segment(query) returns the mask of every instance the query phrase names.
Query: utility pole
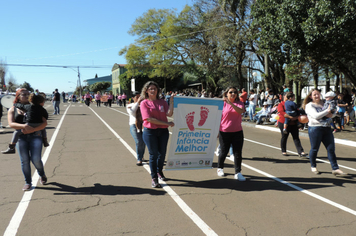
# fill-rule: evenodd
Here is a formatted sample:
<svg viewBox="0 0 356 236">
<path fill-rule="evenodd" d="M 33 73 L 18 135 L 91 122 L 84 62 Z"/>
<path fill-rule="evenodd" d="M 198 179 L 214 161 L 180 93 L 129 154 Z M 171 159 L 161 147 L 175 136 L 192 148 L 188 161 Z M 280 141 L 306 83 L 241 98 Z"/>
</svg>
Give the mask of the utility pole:
<svg viewBox="0 0 356 236">
<path fill-rule="evenodd" d="M 79 65 L 78 67 L 78 83 L 79 87 L 80 99 L 82 98 L 82 90 L 80 78 Z"/>
</svg>

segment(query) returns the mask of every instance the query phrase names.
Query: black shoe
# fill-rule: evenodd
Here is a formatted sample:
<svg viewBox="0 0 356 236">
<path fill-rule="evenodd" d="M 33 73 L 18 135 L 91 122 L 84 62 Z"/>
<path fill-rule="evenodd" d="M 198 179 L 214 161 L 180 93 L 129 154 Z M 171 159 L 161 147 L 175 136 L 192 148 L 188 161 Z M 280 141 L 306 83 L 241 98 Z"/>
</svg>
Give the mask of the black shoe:
<svg viewBox="0 0 356 236">
<path fill-rule="evenodd" d="M 163 173 L 158 173 L 158 179 L 163 180 L 161 181 L 166 181 L 167 179 L 164 175 Z"/>
<path fill-rule="evenodd" d="M 40 183 L 43 185 L 47 183 L 47 177 L 44 175 L 40 177 Z"/>
<path fill-rule="evenodd" d="M 15 154 L 16 152 L 15 148 L 15 144 L 9 144 L 9 146 L 7 150 L 1 152 L 4 154 Z"/>
<path fill-rule="evenodd" d="M 159 188 L 162 186 L 158 183 L 158 179 L 157 178 L 153 178 L 152 181 L 152 187 L 155 188 Z"/>
<path fill-rule="evenodd" d="M 307 157 L 308 159 L 308 154 L 304 153 L 305 154 L 299 154 L 298 153 L 299 157 L 304 158 L 302 157 Z"/>
<path fill-rule="evenodd" d="M 290 156 L 286 153 L 282 153 L 283 156 Z"/>
</svg>

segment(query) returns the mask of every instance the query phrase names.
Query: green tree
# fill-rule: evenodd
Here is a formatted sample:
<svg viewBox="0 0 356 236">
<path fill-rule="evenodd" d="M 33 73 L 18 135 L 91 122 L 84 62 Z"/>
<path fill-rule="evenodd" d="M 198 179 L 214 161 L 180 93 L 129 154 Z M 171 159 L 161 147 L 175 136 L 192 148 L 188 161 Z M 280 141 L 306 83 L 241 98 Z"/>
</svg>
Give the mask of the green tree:
<svg viewBox="0 0 356 236">
<path fill-rule="evenodd" d="M 89 86 L 86 89 L 90 91 L 90 92 L 94 92 L 95 93 L 99 91 L 101 92 L 105 91 L 111 86 L 111 82 L 97 82 Z"/>
<path fill-rule="evenodd" d="M 34 90 L 30 84 L 25 81 L 25 82 L 18 87 L 23 88 L 24 88 L 28 90 L 29 91 L 33 92 Z"/>
<path fill-rule="evenodd" d="M 324 66 L 335 67 L 343 73 L 356 85 L 356 76 L 351 66 L 356 57 L 356 38 L 351 35 L 356 35 L 356 2 L 347 0 L 286 0 L 282 1 L 278 0 L 256 0 L 253 5 L 252 12 L 254 19 L 254 25 L 260 29 L 256 37 L 259 43 L 260 48 L 274 59 L 279 58 L 284 58 L 286 64 L 295 64 L 313 61 L 318 66 Z"/>
</svg>

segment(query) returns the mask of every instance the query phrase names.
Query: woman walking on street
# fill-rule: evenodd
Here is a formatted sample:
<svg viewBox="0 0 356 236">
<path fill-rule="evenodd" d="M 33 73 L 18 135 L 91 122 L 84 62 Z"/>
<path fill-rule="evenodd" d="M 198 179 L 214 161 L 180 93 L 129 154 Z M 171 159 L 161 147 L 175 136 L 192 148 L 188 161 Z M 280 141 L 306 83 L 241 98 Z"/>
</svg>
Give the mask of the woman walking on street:
<svg viewBox="0 0 356 236">
<path fill-rule="evenodd" d="M 174 122 L 168 122 L 167 116 L 170 117 L 173 115 L 173 96 L 171 96 L 169 107 L 166 101 L 159 98 L 161 91 L 157 83 L 149 80 L 144 86 L 140 95 L 146 99 L 141 102 L 140 108 L 142 116 L 144 129 L 143 135 L 143 139 L 148 149 L 150 158 L 149 162 L 152 180 L 152 188 L 161 187 L 157 180 L 159 179 L 165 181 L 166 179 L 162 172 L 165 158 L 169 135 L 168 128 L 169 126 L 174 127 Z"/>
<path fill-rule="evenodd" d="M 100 107 L 101 103 L 101 99 L 100 101 L 101 97 L 100 91 L 97 91 L 97 94 L 95 94 L 95 99 L 97 108 L 98 107 Z"/>
<path fill-rule="evenodd" d="M 347 174 L 341 171 L 337 163 L 337 159 L 335 153 L 335 143 L 333 134 L 330 125 L 329 119 L 323 119 L 325 116 L 331 119 L 333 115 L 330 108 L 323 110 L 324 103 L 321 99 L 320 92 L 314 88 L 306 97 L 303 103 L 303 108 L 304 108 L 309 120 L 308 125 L 308 131 L 311 148 L 309 153 L 309 157 L 311 165 L 311 171 L 316 174 L 320 174 L 316 167 L 316 160 L 318 151 L 322 142 L 327 151 L 327 155 L 331 165 L 332 169 L 332 174 L 339 177 L 347 176 Z"/>
<path fill-rule="evenodd" d="M 89 92 L 88 92 L 84 95 L 85 103 L 89 108 L 91 101 L 92 97 L 91 96 Z"/>
<path fill-rule="evenodd" d="M 122 101 L 124 107 L 126 107 L 126 102 L 127 96 L 124 92 L 121 97 Z"/>
<path fill-rule="evenodd" d="M 143 97 L 141 97 L 139 92 L 135 91 L 133 94 L 134 98 L 133 96 L 134 103 L 132 103 L 128 104 L 126 108 L 130 118 L 129 117 L 130 132 L 132 136 L 134 139 L 136 145 L 137 161 L 136 165 L 140 166 L 142 165 L 145 149 L 145 144 L 142 137 L 142 116 L 139 108 L 140 104 L 143 99 Z"/>
<path fill-rule="evenodd" d="M 112 91 L 110 91 L 108 97 L 108 103 L 109 107 L 111 107 L 113 98 Z"/>
<path fill-rule="evenodd" d="M 217 172 L 218 176 L 225 176 L 223 169 L 224 169 L 224 163 L 230 147 L 232 145 L 234 157 L 235 174 L 234 178 L 240 181 L 245 181 L 244 177 L 241 173 L 242 154 L 242 150 L 244 138 L 241 122 L 242 124 L 242 118 L 241 114 L 245 112 L 245 110 L 243 102 L 239 101 L 238 90 L 234 87 L 228 87 L 223 94 L 224 105 L 223 108 L 221 122 L 219 132 L 219 141 L 221 149 L 218 160 L 218 167 Z"/>
<path fill-rule="evenodd" d="M 278 104 L 278 114 L 279 112 L 278 126 L 281 132 L 281 139 L 280 143 L 282 155 L 284 156 L 288 156 L 287 151 L 286 153 L 287 147 L 287 142 L 289 134 L 290 133 L 291 133 L 293 140 L 299 156 L 302 157 L 306 157 L 307 155 L 304 151 L 299 138 L 299 129 L 297 123 L 297 121 L 298 117 L 293 117 L 287 114 L 286 111 L 285 107 L 285 103 L 288 99 L 287 97 L 287 93 L 283 95 L 283 100 L 282 102 Z M 285 118 L 289 118 L 290 120 L 287 128 L 285 133 L 284 131 L 284 126 Z"/>
<path fill-rule="evenodd" d="M 32 162 L 37 170 L 40 177 L 41 184 L 45 184 L 47 182 L 47 178 L 44 171 L 44 167 L 41 159 L 42 147 L 42 138 L 41 131 L 47 126 L 47 121 L 43 116 L 42 121 L 44 122 L 40 125 L 34 128 L 25 123 L 24 119 L 25 113 L 19 109 L 18 109 L 13 106 L 9 109 L 8 114 L 8 123 L 11 128 L 18 129 L 22 129 L 23 133 L 19 137 L 16 147 L 20 157 L 22 171 L 25 178 L 25 184 L 23 188 L 24 191 L 28 191 L 31 190 L 32 184 L 31 169 L 30 162 Z M 25 89 L 19 89 L 16 93 L 14 103 L 29 104 L 29 92 Z"/>
</svg>

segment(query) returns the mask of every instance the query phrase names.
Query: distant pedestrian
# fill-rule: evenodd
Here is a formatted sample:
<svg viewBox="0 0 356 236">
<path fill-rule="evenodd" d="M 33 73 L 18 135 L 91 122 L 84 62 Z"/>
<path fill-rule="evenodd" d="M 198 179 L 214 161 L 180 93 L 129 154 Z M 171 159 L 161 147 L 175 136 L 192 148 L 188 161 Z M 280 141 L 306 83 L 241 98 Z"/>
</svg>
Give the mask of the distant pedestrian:
<svg viewBox="0 0 356 236">
<path fill-rule="evenodd" d="M 91 101 L 92 97 L 91 96 L 89 92 L 88 92 L 84 95 L 85 103 L 89 108 Z"/>
<path fill-rule="evenodd" d="M 100 107 L 101 103 L 101 95 L 100 91 L 97 91 L 97 93 L 95 95 L 96 106 L 99 107 Z"/>
<path fill-rule="evenodd" d="M 55 88 L 55 91 L 53 95 L 53 101 L 52 99 L 54 107 L 54 113 L 52 114 L 56 115 L 59 115 L 60 113 L 60 107 L 59 109 L 60 101 L 60 95 L 57 88 L 56 90 Z"/>
<path fill-rule="evenodd" d="M 123 95 L 119 94 L 117 96 L 117 103 L 121 108 L 122 104 L 122 96 Z"/>
<path fill-rule="evenodd" d="M 109 107 L 111 107 L 113 99 L 112 91 L 110 91 L 108 95 L 108 103 Z"/>
<path fill-rule="evenodd" d="M 126 102 L 127 96 L 124 92 L 122 95 L 122 98 L 123 106 L 126 107 Z"/>
<path fill-rule="evenodd" d="M 250 91 L 250 95 L 248 101 L 249 99 L 249 115 L 251 123 L 253 121 L 253 117 L 255 113 L 258 97 L 257 93 L 256 95 L 254 89 L 251 89 Z"/>
</svg>

